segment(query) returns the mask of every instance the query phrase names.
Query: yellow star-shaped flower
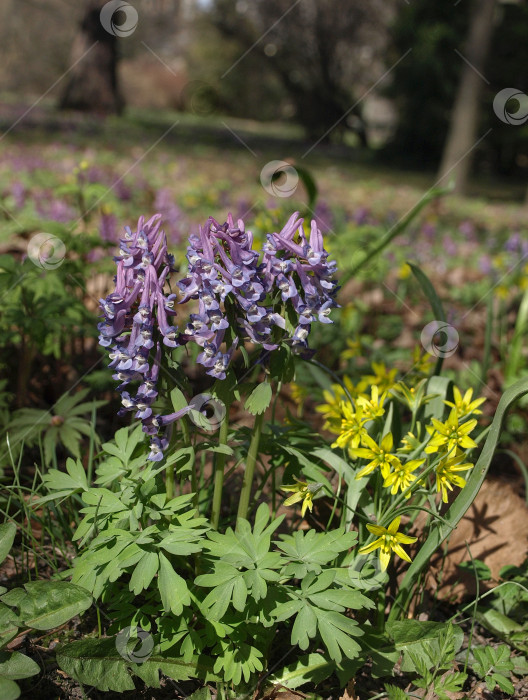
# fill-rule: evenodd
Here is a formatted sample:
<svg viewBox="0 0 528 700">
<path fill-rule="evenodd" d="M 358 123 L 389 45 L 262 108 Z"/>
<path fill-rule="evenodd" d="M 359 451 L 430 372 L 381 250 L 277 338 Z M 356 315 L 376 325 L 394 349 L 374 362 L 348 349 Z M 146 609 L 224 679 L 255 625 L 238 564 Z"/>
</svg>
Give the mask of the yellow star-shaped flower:
<svg viewBox="0 0 528 700">
<path fill-rule="evenodd" d="M 448 490 L 453 491 L 453 484 L 461 488 L 465 486 L 466 482 L 464 478 L 456 473 L 466 471 L 474 466 L 470 463 L 462 463 L 465 455 L 460 453 L 454 457 L 450 458 L 446 455 L 441 461 L 436 468 L 436 484 L 437 492 L 442 493 L 442 499 L 444 503 L 448 503 Z"/>
<path fill-rule="evenodd" d="M 389 476 L 391 466 L 398 458 L 391 454 L 393 443 L 393 437 L 391 432 L 384 436 L 379 445 L 367 434 L 364 434 L 361 441 L 366 447 L 354 449 L 350 449 L 350 452 L 353 457 L 372 460 L 366 466 L 362 468 L 355 478 L 359 479 L 372 472 L 379 467 L 384 478 Z"/>
<path fill-rule="evenodd" d="M 378 536 L 378 539 L 371 543 L 364 546 L 358 550 L 358 554 L 366 554 L 380 548 L 379 556 L 382 570 L 386 570 L 393 552 L 406 561 L 410 562 L 412 561 L 401 545 L 415 542 L 418 538 L 399 533 L 398 530 L 400 523 L 401 517 L 396 517 L 387 528 L 377 525 L 367 524 L 367 529 L 373 534 Z"/>
<path fill-rule="evenodd" d="M 468 434 L 474 429 L 477 424 L 477 419 L 472 419 L 460 424 L 456 408 L 453 408 L 448 418 L 445 422 L 441 422 L 433 417 L 432 422 L 432 427 L 427 425 L 427 429 L 433 436 L 425 448 L 425 452 L 429 454 L 436 452 L 441 448 L 447 449 L 449 453 L 459 448 L 467 449 L 476 447 L 477 443 Z"/>
<path fill-rule="evenodd" d="M 385 409 L 382 407 L 387 396 L 387 392 L 380 393 L 378 385 L 371 386 L 371 394 L 370 398 L 363 396 L 359 396 L 356 403 L 363 408 L 365 416 L 369 419 L 373 419 L 377 417 L 381 416 L 385 413 Z"/>
<path fill-rule="evenodd" d="M 480 405 L 485 402 L 485 398 L 481 397 L 472 401 L 473 392 L 472 388 L 468 389 L 463 396 L 457 386 L 453 388 L 454 402 L 444 401 L 445 404 L 455 409 L 459 419 L 467 416 L 472 413 L 479 416 L 483 411 L 477 410 Z"/>
<path fill-rule="evenodd" d="M 341 433 L 331 447 L 349 448 L 350 453 L 353 448 L 358 448 L 362 438 L 366 433 L 364 426 L 367 421 L 363 414 L 363 410 L 360 406 L 356 411 L 350 402 L 342 402 L 341 407 L 342 418 L 341 425 Z"/>
<path fill-rule="evenodd" d="M 294 492 L 283 503 L 284 506 L 290 506 L 302 500 L 303 501 L 301 511 L 302 517 L 304 517 L 307 509 L 311 512 L 313 507 L 313 497 L 322 487 L 322 483 L 309 483 L 301 481 L 294 477 L 298 484 L 290 485 L 282 485 L 281 490 L 289 492 Z"/>
<path fill-rule="evenodd" d="M 412 472 L 424 463 L 426 459 L 411 460 L 403 464 L 402 464 L 398 458 L 392 464 L 393 471 L 385 478 L 383 486 L 387 488 L 391 487 L 391 494 L 395 495 L 400 489 L 402 493 L 418 478 Z M 409 498 L 412 493 L 408 492 L 405 497 Z"/>
</svg>

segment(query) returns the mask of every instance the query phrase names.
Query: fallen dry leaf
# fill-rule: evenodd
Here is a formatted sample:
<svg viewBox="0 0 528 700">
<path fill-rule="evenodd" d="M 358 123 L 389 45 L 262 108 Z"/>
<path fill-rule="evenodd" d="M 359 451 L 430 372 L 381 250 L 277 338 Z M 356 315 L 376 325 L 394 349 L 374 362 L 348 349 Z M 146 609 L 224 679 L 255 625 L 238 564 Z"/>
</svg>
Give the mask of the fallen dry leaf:
<svg viewBox="0 0 528 700">
<path fill-rule="evenodd" d="M 351 679 L 348 683 L 346 688 L 343 694 L 339 700 L 360 700 L 359 696 L 356 694 L 355 687 L 355 680 Z"/>
</svg>

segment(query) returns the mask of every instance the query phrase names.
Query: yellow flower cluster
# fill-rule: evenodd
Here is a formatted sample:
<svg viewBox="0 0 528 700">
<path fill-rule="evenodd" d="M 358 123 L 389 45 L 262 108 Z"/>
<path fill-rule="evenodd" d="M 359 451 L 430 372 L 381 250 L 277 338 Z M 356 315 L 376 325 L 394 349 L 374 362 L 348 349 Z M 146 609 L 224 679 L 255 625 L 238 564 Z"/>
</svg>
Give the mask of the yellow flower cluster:
<svg viewBox="0 0 528 700">
<path fill-rule="evenodd" d="M 346 449 L 353 459 L 367 460 L 367 464 L 360 469 L 356 477 L 360 479 L 379 469 L 383 478 L 383 485 L 394 495 L 401 491 L 408 499 L 412 493 L 410 488 L 419 478 L 414 472 L 426 462 L 427 457 L 403 460 L 403 456 L 415 452 L 421 444 L 419 433 L 408 432 L 397 450 L 393 450 L 394 440 L 392 433 L 388 431 L 377 443 L 368 433 L 366 425 L 386 412 L 384 406 L 390 389 L 414 412 L 434 396 L 425 395 L 425 380 L 421 380 L 415 387 L 408 387 L 402 382 L 396 383 L 396 370 L 387 371 L 384 364 L 373 364 L 374 375 L 368 375 L 356 387 L 347 376 L 344 380 L 344 385 L 332 385 L 332 390 L 323 392 L 326 403 L 316 408 L 325 418 L 324 427 L 338 436 L 331 446 Z M 443 502 L 448 501 L 448 491 L 455 486 L 463 487 L 466 481 L 459 473 L 469 470 L 473 465 L 465 461 L 465 450 L 476 447 L 476 443 L 469 435 L 477 425 L 477 420 L 468 416 L 481 414 L 479 407 L 484 401 L 483 397 L 473 401 L 473 390 L 469 389 L 464 395 L 455 386 L 452 401 L 444 401 L 452 410 L 444 423 L 434 418 L 426 430 L 430 437 L 424 451 L 426 455 L 436 454 L 440 458 L 435 470 L 437 492 L 441 493 Z M 364 383 L 371 382 L 370 395 L 366 393 Z"/>
<path fill-rule="evenodd" d="M 365 477 L 379 469 L 385 487 L 394 495 L 401 491 L 409 499 L 414 484 L 424 483 L 423 470 L 416 475 L 416 470 L 424 465 L 428 473 L 433 470 L 437 492 L 444 502 L 448 502 L 448 494 L 455 486 L 463 488 L 467 482 L 459 473 L 471 469 L 473 465 L 466 461 L 466 451 L 478 446 L 470 435 L 478 423 L 474 416 L 482 413 L 479 409 L 485 398 L 473 399 L 473 390 L 469 389 L 463 396 L 456 386 L 453 391 L 453 400 L 444 402 L 451 410 L 445 422 L 432 417 L 430 425 L 423 426 L 415 420 L 419 410 L 436 396 L 426 394 L 427 378 L 420 378 L 420 374 L 427 374 L 432 360 L 416 351 L 413 357 L 414 364 L 407 383 L 396 380 L 397 370 L 388 371 L 384 364 L 372 363 L 373 374 L 365 376 L 355 386 L 349 377 L 344 377 L 343 385 L 333 384 L 330 391 L 324 391 L 325 403 L 316 409 L 325 417 L 324 428 L 332 432 L 337 436 L 332 446 L 347 450 L 351 458 L 366 461 L 356 474 L 356 480 Z M 378 549 L 382 570 L 386 569 L 393 552 L 407 561 L 412 561 L 401 545 L 414 542 L 416 538 L 397 532 L 401 521 L 398 516 L 386 527 L 368 524 L 366 528 L 378 538 L 358 551 L 362 555 Z M 412 425 L 395 450 L 393 432 L 386 432 L 376 441 L 369 433 L 374 420 L 384 415 L 388 396 L 402 402 L 413 415 Z M 351 357 L 356 348 L 349 347 L 348 352 Z M 306 499 L 311 498 L 306 488 Z"/>
</svg>

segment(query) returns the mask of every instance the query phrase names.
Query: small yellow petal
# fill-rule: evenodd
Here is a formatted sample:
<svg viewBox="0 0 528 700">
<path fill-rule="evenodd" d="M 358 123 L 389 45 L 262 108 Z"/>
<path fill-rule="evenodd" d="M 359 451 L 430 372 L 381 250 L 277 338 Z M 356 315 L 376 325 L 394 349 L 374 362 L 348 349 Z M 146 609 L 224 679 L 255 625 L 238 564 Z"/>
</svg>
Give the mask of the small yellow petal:
<svg viewBox="0 0 528 700">
<path fill-rule="evenodd" d="M 398 544 L 394 544 L 392 548 L 393 548 L 394 552 L 401 558 L 410 563 L 412 562 L 411 558 L 409 556 L 402 547 Z"/>
<path fill-rule="evenodd" d="M 382 571 L 384 571 L 387 569 L 390 559 L 391 555 L 390 550 L 388 551 L 381 549 L 380 552 L 380 559 Z"/>
<path fill-rule="evenodd" d="M 380 538 L 369 544 L 362 547 L 358 550 L 358 554 L 367 554 L 373 551 L 379 547 L 382 546 L 383 542 L 383 538 Z"/>
<path fill-rule="evenodd" d="M 390 534 L 394 535 L 398 530 L 400 524 L 401 518 L 401 516 L 398 516 L 391 522 L 387 529 Z"/>
<path fill-rule="evenodd" d="M 386 528 L 383 527 L 379 525 L 371 524 L 367 524 L 367 529 L 373 534 L 380 536 L 385 535 L 387 532 Z"/>
<path fill-rule="evenodd" d="M 296 493 L 286 499 L 283 503 L 284 506 L 289 506 L 294 504 L 300 501 L 303 497 L 301 493 L 298 492 Z"/>
</svg>

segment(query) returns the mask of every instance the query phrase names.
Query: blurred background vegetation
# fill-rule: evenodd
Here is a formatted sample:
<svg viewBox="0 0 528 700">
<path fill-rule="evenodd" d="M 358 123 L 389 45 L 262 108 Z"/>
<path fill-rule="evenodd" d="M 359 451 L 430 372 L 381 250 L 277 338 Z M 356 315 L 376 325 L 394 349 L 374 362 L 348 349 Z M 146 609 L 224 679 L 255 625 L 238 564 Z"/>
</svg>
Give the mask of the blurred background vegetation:
<svg viewBox="0 0 528 700">
<path fill-rule="evenodd" d="M 349 159 L 369 158 L 383 164 L 457 175 L 457 190 L 464 192 L 471 172 L 490 178 L 525 180 L 528 169 L 528 126 L 512 127 L 498 119 L 492 108 L 494 96 L 507 86 L 527 92 L 528 4 L 520 0 L 460 0 L 454 3 L 431 3 L 426 0 L 342 0 L 338 6 L 330 0 L 202 0 L 139 0 L 131 3 L 138 13 L 137 27 L 127 37 L 116 38 L 103 29 L 98 17 L 105 0 L 83 0 L 74 4 L 65 0 L 4 0 L 0 7 L 0 39 L 4 50 L 0 78 L 4 123 L 7 127 L 13 114 L 6 106 L 33 97 L 41 103 L 89 111 L 99 115 L 130 109 L 175 110 L 201 117 L 231 117 L 295 125 L 303 130 L 291 132 L 309 141 L 332 145 Z M 461 154 L 472 149 L 465 159 L 450 170 Z M 490 133 L 473 149 L 476 139 L 490 129 Z M 126 2 L 120 20 L 126 24 Z M 114 18 L 119 27 L 119 10 Z M 515 196 L 522 196 L 517 186 Z"/>
</svg>

